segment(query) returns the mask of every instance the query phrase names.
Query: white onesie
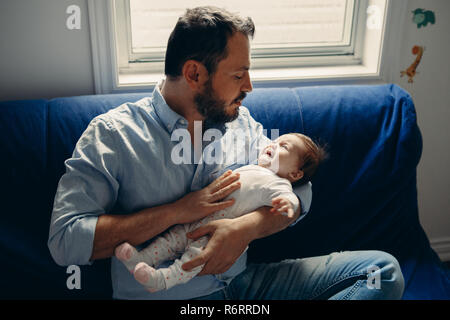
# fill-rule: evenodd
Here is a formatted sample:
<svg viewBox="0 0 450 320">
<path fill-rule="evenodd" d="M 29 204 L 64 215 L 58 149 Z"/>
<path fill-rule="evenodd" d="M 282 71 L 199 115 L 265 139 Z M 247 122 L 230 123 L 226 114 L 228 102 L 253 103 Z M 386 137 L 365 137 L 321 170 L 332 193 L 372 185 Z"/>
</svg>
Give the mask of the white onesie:
<svg viewBox="0 0 450 320">
<path fill-rule="evenodd" d="M 291 183 L 286 179 L 280 177 L 268 169 L 257 165 L 246 165 L 233 171 L 239 172 L 241 187 L 225 198 L 234 198 L 235 202 L 232 206 L 214 213 L 198 221 L 192 223 L 174 226 L 157 238 L 145 248 L 139 251 L 127 243 L 123 244 L 116 249 L 116 255 L 134 275 L 137 281 L 144 285 L 151 292 L 168 289 L 178 284 L 185 283 L 198 274 L 203 269 L 202 265 L 188 272 L 181 268 L 182 264 L 192 259 L 201 252 L 209 240 L 207 236 L 202 237 L 194 241 L 185 235 L 210 221 L 225 218 L 234 218 L 253 211 L 263 206 L 272 206 L 272 199 L 279 196 L 285 196 L 292 204 L 295 213 L 299 205 L 299 201 L 292 189 Z M 174 259 L 174 263 L 166 268 L 155 269 L 150 266 L 156 267 L 164 261 Z"/>
</svg>

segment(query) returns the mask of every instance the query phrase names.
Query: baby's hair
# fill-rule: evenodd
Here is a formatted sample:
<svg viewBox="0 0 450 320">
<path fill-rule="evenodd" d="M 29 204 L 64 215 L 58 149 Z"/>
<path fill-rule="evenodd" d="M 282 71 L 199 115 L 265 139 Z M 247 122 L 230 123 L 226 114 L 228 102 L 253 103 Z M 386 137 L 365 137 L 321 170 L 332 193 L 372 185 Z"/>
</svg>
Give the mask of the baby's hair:
<svg viewBox="0 0 450 320">
<path fill-rule="evenodd" d="M 306 183 L 311 180 L 312 177 L 315 173 L 320 163 L 322 163 L 328 156 L 326 151 L 324 147 L 315 142 L 309 137 L 305 135 L 298 133 L 290 133 L 293 135 L 301 139 L 306 147 L 307 153 L 299 160 L 302 164 L 301 169 L 304 174 L 300 180 L 295 183 L 295 185 L 301 185 Z"/>
</svg>

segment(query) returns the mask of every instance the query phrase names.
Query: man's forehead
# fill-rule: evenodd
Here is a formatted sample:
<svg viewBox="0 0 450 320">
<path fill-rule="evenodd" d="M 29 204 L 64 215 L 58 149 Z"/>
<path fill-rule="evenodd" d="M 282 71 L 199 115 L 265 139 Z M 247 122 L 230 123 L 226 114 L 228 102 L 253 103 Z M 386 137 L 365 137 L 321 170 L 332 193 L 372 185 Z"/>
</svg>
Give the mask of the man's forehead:
<svg viewBox="0 0 450 320">
<path fill-rule="evenodd" d="M 220 61 L 219 66 L 220 64 L 227 68 L 228 70 L 233 71 L 248 71 L 250 68 L 250 62 L 249 55 L 245 55 L 241 53 L 239 53 L 229 52 L 226 58 Z"/>
<path fill-rule="evenodd" d="M 249 39 L 243 34 L 238 33 L 229 38 L 227 48 L 228 53 L 226 58 L 219 62 L 219 64 L 226 65 L 229 70 L 238 71 L 248 71 L 250 68 L 250 48 Z"/>
</svg>

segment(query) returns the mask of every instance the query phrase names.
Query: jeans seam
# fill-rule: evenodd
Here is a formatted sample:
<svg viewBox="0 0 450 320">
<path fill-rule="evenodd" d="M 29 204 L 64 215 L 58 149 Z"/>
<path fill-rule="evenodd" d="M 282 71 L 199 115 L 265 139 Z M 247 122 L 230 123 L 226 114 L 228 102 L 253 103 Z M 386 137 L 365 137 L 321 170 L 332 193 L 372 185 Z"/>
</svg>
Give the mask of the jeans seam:
<svg viewBox="0 0 450 320">
<path fill-rule="evenodd" d="M 361 286 L 362 282 L 363 281 L 357 281 L 346 295 L 339 300 L 349 300 L 349 298 L 353 296 L 357 289 Z"/>
<path fill-rule="evenodd" d="M 227 293 L 226 297 L 230 297 L 231 300 L 236 300 L 239 293 L 239 291 L 233 284 L 233 280 L 234 280 L 238 277 L 243 277 L 243 279 L 250 278 L 249 282 L 251 282 L 252 284 L 254 276 L 250 276 L 248 273 L 243 273 L 249 270 L 249 266 L 247 266 L 246 270 L 245 270 L 234 277 L 233 279 L 224 289 Z M 247 299 L 251 299 L 248 297 L 244 298 Z"/>
<path fill-rule="evenodd" d="M 359 271 L 355 272 L 353 272 L 337 278 L 330 284 L 325 287 L 319 289 L 315 292 L 319 292 L 317 293 L 312 295 L 312 298 L 309 299 L 313 300 L 315 299 L 331 288 L 337 284 L 343 281 L 347 280 L 351 278 L 357 278 L 362 276 L 366 276 L 366 273 Z"/>
<path fill-rule="evenodd" d="M 231 300 L 231 297 L 229 297 L 234 295 L 230 292 L 228 292 L 228 289 L 230 289 L 230 286 L 229 285 L 225 286 L 222 290 L 223 290 L 225 300 Z"/>
</svg>

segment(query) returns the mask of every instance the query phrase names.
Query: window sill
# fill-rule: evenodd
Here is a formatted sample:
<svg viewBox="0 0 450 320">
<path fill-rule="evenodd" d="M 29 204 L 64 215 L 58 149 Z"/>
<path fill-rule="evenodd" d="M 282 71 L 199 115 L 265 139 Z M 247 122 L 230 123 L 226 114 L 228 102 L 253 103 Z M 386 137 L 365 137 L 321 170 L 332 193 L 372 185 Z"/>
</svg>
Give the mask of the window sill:
<svg viewBox="0 0 450 320">
<path fill-rule="evenodd" d="M 341 81 L 345 82 L 352 81 L 384 82 L 376 66 L 371 67 L 362 65 L 348 65 L 346 66 L 303 67 L 291 68 L 282 68 L 260 69 L 250 70 L 250 74 L 252 81 L 254 87 L 264 87 L 282 83 L 284 84 L 289 83 L 301 85 L 311 83 L 319 83 L 324 84 L 332 82 Z M 153 87 L 165 76 L 161 73 L 139 72 L 132 73 L 120 74 L 118 77 L 118 81 L 114 91 L 119 92 L 132 90 L 135 91 L 147 91 Z"/>
</svg>

